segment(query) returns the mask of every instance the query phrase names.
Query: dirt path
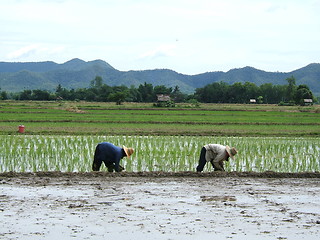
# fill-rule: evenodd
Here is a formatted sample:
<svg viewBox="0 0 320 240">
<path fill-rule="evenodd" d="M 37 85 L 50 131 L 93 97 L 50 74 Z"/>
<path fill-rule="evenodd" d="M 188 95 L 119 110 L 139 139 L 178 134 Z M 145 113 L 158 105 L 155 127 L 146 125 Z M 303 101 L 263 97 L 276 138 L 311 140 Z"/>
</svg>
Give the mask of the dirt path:
<svg viewBox="0 0 320 240">
<path fill-rule="evenodd" d="M 146 239 L 214 239 L 269 239 L 318 239 L 320 232 L 320 181 L 319 174 L 301 175 L 290 175 L 274 178 L 269 172 L 263 178 L 261 174 L 209 173 L 204 174 L 184 173 L 126 173 L 118 174 L 96 173 L 77 174 L 67 173 L 28 173 L 24 174 L 2 173 L 0 177 L 0 239 Z"/>
</svg>

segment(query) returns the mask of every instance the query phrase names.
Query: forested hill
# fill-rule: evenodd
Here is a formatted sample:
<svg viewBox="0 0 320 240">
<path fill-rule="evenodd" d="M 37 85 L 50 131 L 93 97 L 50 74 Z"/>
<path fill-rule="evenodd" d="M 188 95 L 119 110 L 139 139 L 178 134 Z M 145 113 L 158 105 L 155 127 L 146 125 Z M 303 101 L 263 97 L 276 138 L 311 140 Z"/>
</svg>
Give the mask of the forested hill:
<svg viewBox="0 0 320 240">
<path fill-rule="evenodd" d="M 229 70 L 228 72 L 217 71 L 194 75 L 184 75 L 168 69 L 161 69 L 138 71 L 119 71 L 104 61 L 100 60 L 90 61 L 86 62 L 79 59 L 73 59 L 62 64 L 58 64 L 54 62 L 11 62 L 0 62 L 0 85 L 1 91 L 16 92 L 28 89 L 33 89 L 54 90 L 60 84 L 65 88 L 72 89 L 89 87 L 91 81 L 97 76 L 101 76 L 105 84 L 112 86 L 123 85 L 129 86 L 133 85 L 137 87 L 145 82 L 153 84 L 154 86 L 163 85 L 170 87 L 179 86 L 181 91 L 187 93 L 192 93 L 197 88 L 203 87 L 208 84 L 222 81 L 231 84 L 238 82 L 251 82 L 260 85 L 266 83 L 278 84 L 282 85 L 287 84 L 286 78 L 293 76 L 295 77 L 297 85 L 304 84 L 308 85 L 315 95 L 320 95 L 320 64 L 315 63 L 291 72 L 284 73 L 280 72 L 268 72 L 249 67 Z"/>
</svg>

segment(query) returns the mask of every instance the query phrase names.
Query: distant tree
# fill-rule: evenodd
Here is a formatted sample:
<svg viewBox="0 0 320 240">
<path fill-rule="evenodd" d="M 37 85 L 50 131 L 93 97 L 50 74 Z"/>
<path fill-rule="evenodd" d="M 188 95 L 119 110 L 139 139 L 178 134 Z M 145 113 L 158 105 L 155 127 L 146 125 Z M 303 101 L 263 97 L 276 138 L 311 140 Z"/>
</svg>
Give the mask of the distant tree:
<svg viewBox="0 0 320 240">
<path fill-rule="evenodd" d="M 296 78 L 295 80 L 294 76 L 292 76 L 286 79 L 287 83 L 288 81 L 287 92 L 287 100 L 288 102 L 293 101 L 294 101 L 294 99 L 296 88 Z"/>
<path fill-rule="evenodd" d="M 33 90 L 32 93 L 32 100 L 39 100 L 39 101 L 43 100 L 47 101 L 49 100 L 53 100 L 50 97 L 50 93 L 48 91 L 44 90 L 36 89 L 37 90 Z"/>
<path fill-rule="evenodd" d="M 262 84 L 258 89 L 257 95 L 256 96 L 260 97 L 261 95 L 263 103 L 270 104 L 277 104 L 281 101 L 285 101 L 287 94 L 287 85 L 273 85 L 270 83 L 265 83 L 267 84 Z M 258 101 L 260 100 L 257 97 Z"/>
<path fill-rule="evenodd" d="M 155 95 L 159 94 L 163 94 L 170 95 L 172 91 L 172 90 L 171 86 L 170 88 L 165 87 L 167 86 L 161 85 L 157 85 L 159 86 L 155 86 L 153 91 Z"/>
<path fill-rule="evenodd" d="M 32 90 L 25 90 L 19 95 L 17 95 L 17 98 L 20 100 L 32 100 Z"/>
<path fill-rule="evenodd" d="M 259 90 L 260 94 L 263 98 L 263 102 L 267 104 L 277 104 L 281 101 L 285 101 L 287 92 L 287 86 L 285 85 L 273 85 L 270 83 L 266 83 L 261 85 L 260 84 Z"/>
<path fill-rule="evenodd" d="M 77 98 L 76 97 L 76 93 L 75 89 L 71 89 L 68 94 L 68 100 L 76 100 Z"/>
<path fill-rule="evenodd" d="M 1 91 L 0 96 L 0 100 L 7 100 L 8 99 L 8 95 L 6 91 Z"/>
<path fill-rule="evenodd" d="M 260 93 L 263 98 L 265 104 L 266 103 L 277 103 L 280 101 L 274 101 L 276 93 L 273 88 L 274 86 L 270 83 L 266 83 L 261 85 L 260 86 Z"/>
<path fill-rule="evenodd" d="M 98 95 L 96 99 L 98 101 L 105 102 L 109 101 L 109 95 L 113 92 L 113 88 L 111 86 L 104 84 L 100 87 L 100 88 L 97 94 Z"/>
<path fill-rule="evenodd" d="M 98 97 L 94 91 L 93 89 L 86 89 L 84 93 L 84 100 L 89 101 L 97 101 L 97 97 Z"/>
<path fill-rule="evenodd" d="M 112 101 L 116 102 L 117 105 L 121 105 L 125 100 L 128 95 L 128 92 L 124 91 L 119 92 L 121 91 L 113 93 L 112 92 L 109 96 L 109 99 Z"/>
<path fill-rule="evenodd" d="M 274 85 L 273 87 L 274 95 L 273 95 L 274 97 L 273 102 L 270 103 L 279 103 L 281 101 L 285 101 L 286 97 L 287 87 L 286 85 Z"/>
<path fill-rule="evenodd" d="M 144 102 L 151 102 L 155 101 L 156 98 L 155 97 L 153 86 L 152 84 L 149 84 L 145 82 L 144 85 L 140 84 L 138 88 L 138 90 L 141 96 L 141 101 Z"/>
<path fill-rule="evenodd" d="M 54 95 L 49 92 L 45 90 L 35 89 L 37 90 L 25 90 L 19 94 L 16 95 L 16 99 L 19 100 L 35 100 L 37 101 L 44 100 L 46 101 L 55 99 L 55 95 Z"/>
<path fill-rule="evenodd" d="M 83 88 L 79 88 L 75 90 L 71 90 L 72 92 L 72 99 L 75 100 L 86 100 L 87 94 L 88 93 L 87 89 Z"/>
<path fill-rule="evenodd" d="M 63 91 L 63 89 L 61 84 L 58 84 L 57 88 L 56 89 L 56 93 L 59 93 Z"/>
<path fill-rule="evenodd" d="M 258 97 L 259 95 L 259 89 L 256 84 L 249 82 L 245 82 L 244 86 L 244 90 L 245 92 L 243 94 L 244 99 L 241 100 L 244 102 L 248 102 L 250 98 L 251 99 L 254 99 Z"/>
<path fill-rule="evenodd" d="M 304 103 L 304 99 L 312 99 L 313 101 L 313 95 L 308 86 L 306 85 L 299 85 L 295 93 L 294 99 L 296 104 L 303 105 Z"/>
<path fill-rule="evenodd" d="M 56 98 L 67 100 L 73 100 L 71 99 L 70 98 L 70 91 L 66 90 L 68 89 L 63 88 L 61 84 L 59 84 L 56 89 L 55 95 L 56 93 Z"/>
<path fill-rule="evenodd" d="M 130 102 L 141 102 L 141 95 L 137 88 L 136 89 L 133 85 L 131 86 L 130 87 L 128 91 L 128 95 L 127 100 Z"/>
<path fill-rule="evenodd" d="M 175 86 L 175 87 L 171 94 L 172 99 L 176 102 L 182 102 L 186 101 L 187 95 L 182 93 L 180 90 L 179 86 Z"/>
<path fill-rule="evenodd" d="M 231 85 L 224 82 L 219 82 L 221 83 L 213 82 L 215 83 L 209 84 L 202 88 L 197 88 L 193 96 L 196 99 L 200 102 L 221 103 L 248 103 L 249 99 L 254 98 L 261 102 L 262 101 L 266 103 L 272 104 L 276 104 L 287 99 L 288 87 L 287 85 L 273 85 L 270 83 L 264 84 L 259 87 L 254 84 L 255 83 L 245 82 L 246 83 L 237 82 Z M 293 83 L 292 81 L 290 85 L 294 86 Z"/>
<path fill-rule="evenodd" d="M 96 88 L 97 89 L 101 88 L 103 84 L 103 80 L 102 77 L 98 76 L 96 76 L 95 79 L 91 80 L 90 85 L 92 88 Z"/>
<path fill-rule="evenodd" d="M 248 93 L 247 93 L 244 85 L 240 82 L 235 82 L 231 87 L 230 85 L 229 90 L 230 102 L 233 103 L 246 103 L 248 100 L 248 96 L 247 98 Z"/>
<path fill-rule="evenodd" d="M 233 93 L 228 92 L 229 87 L 226 83 L 222 82 L 215 82 L 210 84 L 209 84 L 202 88 L 197 88 L 195 92 L 195 97 L 198 101 L 202 102 L 213 103 L 218 103 L 227 101 L 228 97 Z"/>
</svg>

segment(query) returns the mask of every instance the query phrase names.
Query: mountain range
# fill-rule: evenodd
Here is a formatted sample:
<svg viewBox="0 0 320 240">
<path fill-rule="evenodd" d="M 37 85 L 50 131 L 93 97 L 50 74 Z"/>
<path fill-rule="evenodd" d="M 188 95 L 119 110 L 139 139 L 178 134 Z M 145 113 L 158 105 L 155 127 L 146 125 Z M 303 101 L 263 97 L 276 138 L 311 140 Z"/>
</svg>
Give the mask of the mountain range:
<svg viewBox="0 0 320 240">
<path fill-rule="evenodd" d="M 167 69 L 160 69 L 137 71 L 119 71 L 106 62 L 101 60 L 96 60 L 87 62 L 80 59 L 73 59 L 62 64 L 59 64 L 51 61 L 41 62 L 0 62 L 0 85 L 1 91 L 14 92 L 18 92 L 27 89 L 38 89 L 54 91 L 59 84 L 63 87 L 68 89 L 85 88 L 90 86 L 90 82 L 97 76 L 101 76 L 105 84 L 112 86 L 124 85 L 137 87 L 141 84 L 150 83 L 154 86 L 163 85 L 170 87 L 179 86 L 180 90 L 185 93 L 193 93 L 196 88 L 201 88 L 210 83 L 222 81 L 231 84 L 238 82 L 251 82 L 257 85 L 268 83 L 283 85 L 287 83 L 286 79 L 292 76 L 296 77 L 296 85 L 307 84 L 316 97 L 320 95 L 320 63 L 313 63 L 299 69 L 289 72 L 268 72 L 250 67 L 232 69 L 226 72 L 218 71 L 205 73 L 194 75 L 186 75 Z"/>
</svg>

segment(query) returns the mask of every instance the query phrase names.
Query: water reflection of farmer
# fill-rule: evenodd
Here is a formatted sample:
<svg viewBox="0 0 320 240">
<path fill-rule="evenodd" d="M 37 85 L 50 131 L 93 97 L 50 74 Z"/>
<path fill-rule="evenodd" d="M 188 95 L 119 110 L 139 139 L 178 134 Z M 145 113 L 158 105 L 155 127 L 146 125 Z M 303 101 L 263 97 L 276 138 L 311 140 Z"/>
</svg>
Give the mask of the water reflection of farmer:
<svg viewBox="0 0 320 240">
<path fill-rule="evenodd" d="M 134 150 L 133 148 L 128 148 L 124 146 L 122 148 L 114 145 L 108 142 L 102 142 L 97 145 L 95 150 L 94 159 L 92 167 L 93 172 L 94 171 L 99 171 L 100 167 L 103 161 L 109 172 L 113 172 L 115 170 L 116 172 L 120 172 L 124 169 L 120 164 L 120 160 L 124 157 L 129 157 L 133 154 Z"/>
<path fill-rule="evenodd" d="M 237 150 L 234 147 L 230 148 L 229 146 L 225 146 L 218 144 L 206 144 L 201 150 L 200 156 L 199 163 L 197 167 L 197 172 L 201 172 L 207 162 L 211 162 L 212 165 L 215 171 L 225 171 L 224 168 L 224 162 L 222 161 L 229 161 L 229 156 L 233 159 L 236 154 L 237 154 Z"/>
</svg>

